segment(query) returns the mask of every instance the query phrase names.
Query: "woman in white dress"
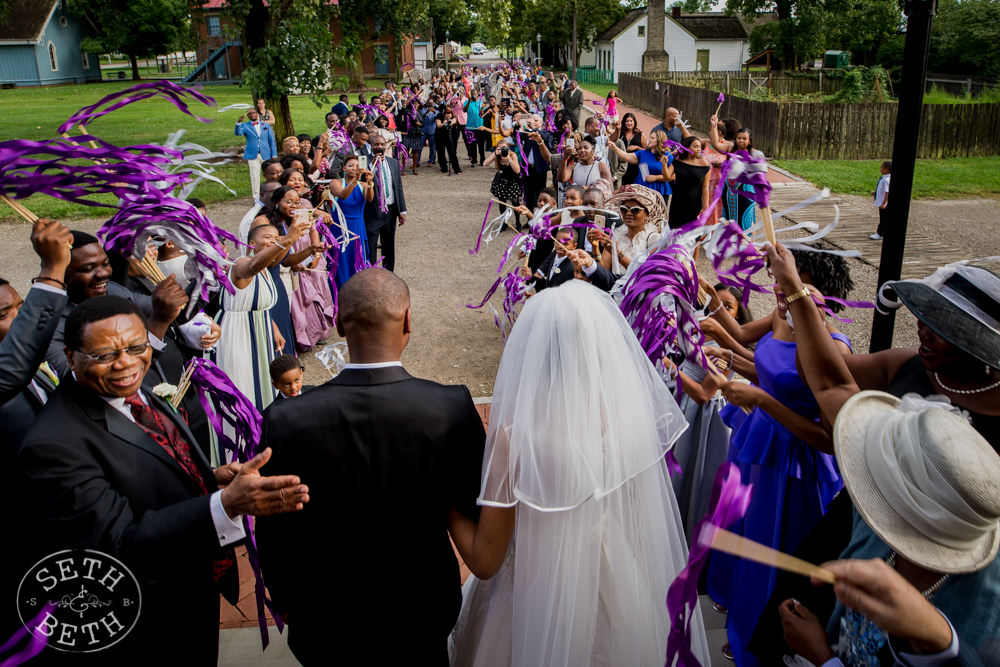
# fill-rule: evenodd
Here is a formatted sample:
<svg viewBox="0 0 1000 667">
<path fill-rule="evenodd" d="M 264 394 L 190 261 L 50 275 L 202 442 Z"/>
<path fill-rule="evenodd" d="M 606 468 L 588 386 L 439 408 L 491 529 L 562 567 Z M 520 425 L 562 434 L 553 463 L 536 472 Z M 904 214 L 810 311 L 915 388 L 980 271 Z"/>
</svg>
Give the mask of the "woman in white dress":
<svg viewBox="0 0 1000 667">
<path fill-rule="evenodd" d="M 663 665 L 669 622 L 665 601 L 668 586 L 686 562 L 687 550 L 675 499 L 669 485 L 664 457 L 686 425 L 683 415 L 646 356 L 617 306 L 607 294 L 581 281 L 572 281 L 558 288 L 541 292 L 526 303 L 506 344 L 495 385 L 479 503 L 487 508 L 516 506 L 515 530 L 500 571 L 486 582 L 470 576 L 463 591 L 463 607 L 453 634 L 452 665 L 579 667 Z M 701 615 L 693 619 L 694 653 L 710 664 Z"/>
</svg>

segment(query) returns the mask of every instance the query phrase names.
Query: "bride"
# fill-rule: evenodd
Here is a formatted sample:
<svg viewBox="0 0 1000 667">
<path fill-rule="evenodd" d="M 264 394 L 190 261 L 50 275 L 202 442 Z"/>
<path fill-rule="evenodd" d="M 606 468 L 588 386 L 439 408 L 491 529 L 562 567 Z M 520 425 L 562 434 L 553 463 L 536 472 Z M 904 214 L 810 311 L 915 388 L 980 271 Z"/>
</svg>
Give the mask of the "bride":
<svg viewBox="0 0 1000 667">
<path fill-rule="evenodd" d="M 537 665 L 576 667 L 595 665 L 663 666 L 669 623 L 665 602 L 668 585 L 686 563 L 687 550 L 675 499 L 669 485 L 664 457 L 685 427 L 684 417 L 648 359 L 610 296 L 581 281 L 570 281 L 557 289 L 545 290 L 527 301 L 510 335 L 499 368 L 491 410 L 479 503 L 486 509 L 517 507 L 514 534 L 508 546 L 500 572 L 486 581 L 471 576 L 464 587 L 461 614 L 452 635 L 452 665 Z M 707 666 L 710 662 L 701 616 L 693 619 L 694 651 Z M 461 553 L 464 540 L 461 533 L 454 538 Z"/>
</svg>

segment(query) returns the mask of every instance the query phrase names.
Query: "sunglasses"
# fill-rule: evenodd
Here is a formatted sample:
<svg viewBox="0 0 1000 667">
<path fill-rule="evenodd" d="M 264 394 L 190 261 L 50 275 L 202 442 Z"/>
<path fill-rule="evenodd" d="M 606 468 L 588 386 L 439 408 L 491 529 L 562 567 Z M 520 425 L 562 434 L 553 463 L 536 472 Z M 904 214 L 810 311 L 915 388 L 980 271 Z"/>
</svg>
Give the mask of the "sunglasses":
<svg viewBox="0 0 1000 667">
<path fill-rule="evenodd" d="M 642 212 L 646 212 L 646 209 L 640 206 L 627 207 L 625 206 L 619 206 L 622 216 L 631 212 L 634 215 L 641 211 Z"/>
</svg>

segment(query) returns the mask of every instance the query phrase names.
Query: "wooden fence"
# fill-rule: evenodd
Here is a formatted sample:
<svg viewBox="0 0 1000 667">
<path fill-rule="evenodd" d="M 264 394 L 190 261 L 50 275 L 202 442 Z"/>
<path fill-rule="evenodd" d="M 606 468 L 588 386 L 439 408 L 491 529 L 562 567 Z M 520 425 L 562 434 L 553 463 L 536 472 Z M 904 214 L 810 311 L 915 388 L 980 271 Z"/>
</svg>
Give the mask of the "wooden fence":
<svg viewBox="0 0 1000 667">
<path fill-rule="evenodd" d="M 760 88 L 768 89 L 779 95 L 808 95 L 820 92 L 824 94 L 833 94 L 842 88 L 843 78 L 832 78 L 820 71 L 813 74 L 792 76 L 763 72 L 714 71 L 684 72 L 641 72 L 634 75 L 659 81 L 709 89 L 724 93 L 728 95 L 734 91 L 749 94 Z"/>
<path fill-rule="evenodd" d="M 739 97 L 727 97 L 720 116 L 738 118 L 744 126 L 753 129 L 753 144 L 770 157 L 818 159 L 874 159 L 891 157 L 897 109 L 896 103 L 833 104 L 790 102 L 761 102 Z M 938 158 L 1000 155 L 1000 103 L 923 105 L 917 156 L 921 158 Z M 626 104 L 639 107 L 660 118 L 667 106 L 677 107 L 696 130 L 707 132 L 708 118 L 715 112 L 718 92 L 647 79 L 628 74 L 619 74 L 618 94 Z"/>
</svg>

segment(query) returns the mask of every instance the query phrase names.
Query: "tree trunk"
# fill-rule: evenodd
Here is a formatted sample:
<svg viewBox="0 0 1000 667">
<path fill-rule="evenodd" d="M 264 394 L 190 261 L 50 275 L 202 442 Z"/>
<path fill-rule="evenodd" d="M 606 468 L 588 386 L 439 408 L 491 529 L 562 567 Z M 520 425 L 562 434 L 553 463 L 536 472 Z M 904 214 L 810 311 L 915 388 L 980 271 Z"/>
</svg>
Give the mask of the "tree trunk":
<svg viewBox="0 0 1000 667">
<path fill-rule="evenodd" d="M 356 58 L 352 58 L 349 73 L 349 88 L 353 90 L 361 90 L 365 88 L 366 82 L 360 58 L 361 58 L 361 54 L 359 53 Z"/>
<path fill-rule="evenodd" d="M 266 102 L 267 108 L 271 110 L 275 118 L 274 130 L 276 139 L 279 149 L 284 138 L 295 134 L 287 95 L 283 95 L 279 98 L 266 98 Z"/>
<path fill-rule="evenodd" d="M 132 72 L 132 80 L 140 80 L 140 76 L 137 59 L 136 55 L 130 54 L 129 56 Z"/>
</svg>

